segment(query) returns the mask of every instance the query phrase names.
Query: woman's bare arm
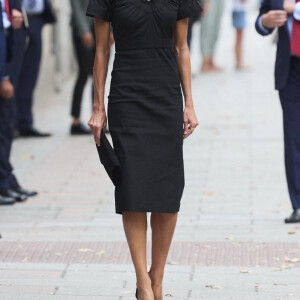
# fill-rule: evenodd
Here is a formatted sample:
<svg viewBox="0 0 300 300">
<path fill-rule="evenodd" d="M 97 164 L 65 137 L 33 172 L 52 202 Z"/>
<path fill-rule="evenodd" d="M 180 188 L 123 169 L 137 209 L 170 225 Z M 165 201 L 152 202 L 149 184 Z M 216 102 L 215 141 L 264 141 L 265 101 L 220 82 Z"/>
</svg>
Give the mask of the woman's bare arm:
<svg viewBox="0 0 300 300">
<path fill-rule="evenodd" d="M 188 137 L 198 125 L 198 121 L 194 109 L 191 87 L 191 71 L 190 56 L 187 41 L 188 19 L 184 19 L 176 22 L 176 29 L 174 45 L 177 62 L 180 76 L 181 84 L 185 100 L 184 123 L 184 138 Z"/>
<path fill-rule="evenodd" d="M 94 87 L 95 91 L 94 106 L 94 110 L 98 111 L 101 110 L 105 110 L 104 103 L 104 93 L 105 85 L 107 74 L 110 51 L 109 38 L 110 40 L 110 25 L 108 22 L 95 18 L 96 43 L 96 50 L 94 66 Z"/>
<path fill-rule="evenodd" d="M 96 144 L 100 147 L 100 136 L 101 132 L 106 126 L 106 117 L 104 101 L 105 84 L 106 80 L 109 60 L 110 50 L 110 23 L 99 19 L 95 18 L 96 44 L 96 52 L 94 66 L 94 96 L 93 113 L 90 120 L 88 124 L 93 132 Z"/>
</svg>

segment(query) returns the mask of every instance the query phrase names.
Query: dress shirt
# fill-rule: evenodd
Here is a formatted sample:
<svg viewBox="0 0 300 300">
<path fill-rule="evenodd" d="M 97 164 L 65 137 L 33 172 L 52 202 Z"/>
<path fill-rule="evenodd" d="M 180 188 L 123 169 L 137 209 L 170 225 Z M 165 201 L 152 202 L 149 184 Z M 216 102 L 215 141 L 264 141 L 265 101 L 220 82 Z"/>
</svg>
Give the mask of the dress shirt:
<svg viewBox="0 0 300 300">
<path fill-rule="evenodd" d="M 28 14 L 41 14 L 45 9 L 45 0 L 23 0 L 23 5 L 25 9 Z"/>
<path fill-rule="evenodd" d="M 2 12 L 3 26 L 5 29 L 9 28 L 11 25 L 11 23 L 9 19 L 5 10 L 5 2 L 4 0 L 0 0 L 2 8 Z"/>
<path fill-rule="evenodd" d="M 295 7 L 295 10 L 293 15 L 289 15 L 288 17 L 287 24 L 290 36 L 291 36 L 292 32 L 294 18 L 299 21 L 300 21 L 300 2 L 298 2 Z M 262 16 L 261 16 L 258 21 L 258 24 L 261 30 L 267 34 L 268 32 L 268 31 L 262 24 Z M 295 3 L 295 0 L 290 0 L 290 1 Z"/>
</svg>

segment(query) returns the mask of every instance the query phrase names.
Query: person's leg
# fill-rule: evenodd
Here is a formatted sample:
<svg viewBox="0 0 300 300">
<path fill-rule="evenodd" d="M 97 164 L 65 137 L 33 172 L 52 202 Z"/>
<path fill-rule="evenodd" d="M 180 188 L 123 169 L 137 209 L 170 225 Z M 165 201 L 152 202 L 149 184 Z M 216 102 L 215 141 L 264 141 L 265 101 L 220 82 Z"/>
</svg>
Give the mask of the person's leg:
<svg viewBox="0 0 300 300">
<path fill-rule="evenodd" d="M 241 29 L 237 29 L 236 32 L 236 40 L 235 47 L 236 65 L 236 69 L 240 69 L 243 68 L 242 50 L 243 32 L 243 30 Z"/>
<path fill-rule="evenodd" d="M 13 124 L 12 120 L 13 114 L 13 106 L 12 99 L 4 99 L 0 97 L 0 190 L 9 189 L 17 181 L 12 173 L 13 169 L 9 161 L 11 145 L 13 138 Z"/>
<path fill-rule="evenodd" d="M 13 51 L 12 60 L 9 64 L 8 69 L 8 73 L 11 80 L 14 86 L 15 94 L 16 96 L 18 88 L 20 75 L 20 73 L 22 68 L 24 56 L 25 55 L 26 37 L 27 37 L 26 30 L 23 28 L 19 29 L 14 32 Z M 18 129 L 18 105 L 17 100 L 15 95 L 13 100 L 14 106 L 14 129 Z"/>
<path fill-rule="evenodd" d="M 295 217 L 287 219 L 286 222 L 295 221 L 300 222 L 300 88 L 299 84 L 300 80 L 300 60 L 296 58 L 291 58 L 289 81 L 286 87 L 280 91 L 280 98 L 283 110 L 284 136 L 285 150 L 285 158 L 286 174 L 288 187 L 293 209 L 298 211 Z"/>
<path fill-rule="evenodd" d="M 16 30 L 14 31 L 13 38 L 13 49 L 12 60 L 9 64 L 8 66 L 8 70 L 9 76 L 15 88 L 15 92 L 17 91 L 19 82 L 20 74 L 22 68 L 25 52 L 27 34 L 25 28 L 20 28 L 22 29 Z"/>
<path fill-rule="evenodd" d="M 147 217 L 146 213 L 140 212 L 122 212 L 124 228 L 132 259 L 135 269 L 137 282 L 138 294 L 138 300 L 153 300 L 153 294 L 151 286 L 151 281 L 149 276 L 147 272 L 147 259 L 146 255 L 147 239 Z"/>
<path fill-rule="evenodd" d="M 13 173 L 13 169 L 10 163 L 8 154 L 11 146 L 12 138 L 10 134 L 10 128 L 8 128 L 9 124 L 4 122 L 9 120 L 4 118 L 8 116 L 8 114 L 3 117 L 6 112 L 10 113 L 10 103 L 4 103 L 3 99 L 0 99 L 1 102 L 0 107 L 0 160 L 0 204 L 11 204 L 16 201 L 22 202 L 26 200 L 29 195 L 24 193 L 19 190 L 15 190 L 19 186 L 17 180 Z M 12 100 L 5 100 L 5 102 Z M 9 200 L 9 203 L 6 201 Z M 5 125 L 8 124 L 8 126 Z"/>
<path fill-rule="evenodd" d="M 218 40 L 219 36 L 222 19 L 224 11 L 225 4 L 225 0 L 211 0 L 213 3 L 213 14 L 212 18 L 213 18 L 214 30 L 212 32 L 212 45 L 211 43 L 212 50 L 214 53 L 216 45 L 216 44 Z"/>
<path fill-rule="evenodd" d="M 29 35 L 30 41 L 25 53 L 19 79 L 19 84 L 16 92 L 17 106 L 18 114 L 17 112 L 18 119 L 17 126 L 20 131 L 25 130 L 32 127 L 33 123 L 32 107 L 33 103 L 33 94 L 37 81 L 40 65 L 42 49 L 41 31 L 44 24 L 42 18 L 30 18 L 30 24 Z"/>
<path fill-rule="evenodd" d="M 0 117 L 1 120 L 4 121 L 5 125 L 0 125 L 3 130 L 2 139 L 4 138 L 4 142 L 1 142 L 1 155 L 4 157 L 6 174 L 8 174 L 6 177 L 7 179 L 5 184 L 6 188 L 18 189 L 18 193 L 23 194 L 30 196 L 38 194 L 34 191 L 28 191 L 21 188 L 17 179 L 13 172 L 13 167 L 10 162 L 10 158 L 12 145 L 14 136 L 14 130 L 16 127 L 16 113 L 17 109 L 16 104 L 16 99 L 14 96 L 12 99 L 6 100 L 4 102 L 0 99 L 3 104 L 6 103 L 6 110 L 5 114 Z M 9 63 L 7 67 L 7 74 L 9 75 L 10 79 L 14 86 L 14 90 L 16 91 L 18 87 L 18 82 L 23 61 L 25 51 L 26 39 L 26 32 L 24 28 L 17 30 L 14 32 L 13 49 L 12 59 Z"/>
<path fill-rule="evenodd" d="M 2 80 L 2 78 L 4 75 L 5 71 L 6 53 L 6 40 L 5 36 L 4 29 L 0 29 L 0 84 Z"/>
<path fill-rule="evenodd" d="M 12 172 L 12 167 L 9 161 L 9 154 L 12 140 L 13 136 L 13 123 L 12 116 L 13 106 L 12 99 L 5 99 L 0 97 L 0 204 L 12 204 L 16 201 L 26 201 L 27 197 L 15 192 L 11 190 L 12 185 L 16 182 L 16 178 L 14 176 Z"/>
<path fill-rule="evenodd" d="M 214 18 L 215 22 L 214 21 L 215 30 L 213 30 L 212 43 L 212 49 L 213 53 L 211 63 L 213 71 L 218 71 L 222 70 L 222 68 L 217 66 L 214 61 L 214 54 L 217 42 L 219 38 L 220 29 L 225 5 L 225 0 L 212 0 L 216 3 L 213 4 L 216 6 L 215 10 L 215 14 Z"/>
<path fill-rule="evenodd" d="M 151 268 L 149 273 L 152 283 L 152 287 L 154 294 L 156 300 L 163 300 L 162 291 L 162 285 L 165 265 L 174 233 L 178 215 L 177 213 L 152 213 L 151 217 L 152 237 L 152 263 Z"/>
<path fill-rule="evenodd" d="M 6 119 L 7 113 L 7 105 L 6 100 L 0 97 L 0 190 L 8 188 L 9 184 L 10 173 L 8 170 L 7 154 L 7 141 L 5 137 L 6 133 L 8 130 L 7 117 Z M 5 71 L 6 51 L 6 40 L 4 30 L 0 30 L 0 84 Z"/>
<path fill-rule="evenodd" d="M 80 39 L 73 34 L 73 39 L 78 66 L 78 74 L 76 82 L 74 87 L 72 104 L 71 115 L 73 116 L 74 120 L 73 124 L 78 124 L 80 121 L 81 103 L 84 89 L 89 76 L 92 74 L 93 62 L 93 55 L 92 57 L 93 50 L 85 48 Z"/>
<path fill-rule="evenodd" d="M 216 45 L 217 40 L 218 40 L 223 11 L 224 11 L 224 0 L 211 0 L 208 12 L 204 16 L 202 20 L 201 31 L 201 50 L 203 58 L 202 70 L 203 72 L 210 71 L 218 71 L 222 69 L 215 65 L 213 57 Z"/>
<path fill-rule="evenodd" d="M 202 60 L 202 66 L 201 70 L 204 72 L 209 71 L 211 66 L 210 65 L 211 59 L 213 54 L 212 47 L 212 37 L 214 28 L 213 19 L 213 13 L 211 5 L 209 9 L 207 12 L 203 17 L 201 20 L 200 39 L 200 47 L 203 59 Z"/>
<path fill-rule="evenodd" d="M 288 187 L 293 209 L 300 209 L 300 101 L 292 101 L 288 99 L 289 98 L 282 95 L 280 96 L 283 110 L 284 137 L 285 166 L 286 170 L 286 175 Z"/>
<path fill-rule="evenodd" d="M 13 98 L 9 100 L 9 105 L 8 109 L 7 118 L 6 143 L 5 147 L 6 151 L 6 160 L 8 164 L 8 169 L 10 174 L 10 178 L 9 183 L 10 188 L 13 187 L 19 186 L 19 184 L 14 174 L 13 173 L 13 167 L 10 162 L 11 153 L 12 145 L 14 138 L 15 120 L 16 108 L 15 101 L 15 97 L 13 97 Z"/>
</svg>

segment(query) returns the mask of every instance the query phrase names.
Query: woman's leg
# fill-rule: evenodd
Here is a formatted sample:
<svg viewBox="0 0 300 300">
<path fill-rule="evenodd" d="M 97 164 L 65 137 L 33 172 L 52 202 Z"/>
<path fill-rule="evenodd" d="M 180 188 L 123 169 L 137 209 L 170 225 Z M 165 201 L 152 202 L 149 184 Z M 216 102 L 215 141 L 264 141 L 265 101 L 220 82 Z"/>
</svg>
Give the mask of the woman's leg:
<svg viewBox="0 0 300 300">
<path fill-rule="evenodd" d="M 177 213 L 152 213 L 151 217 L 152 237 L 152 263 L 151 268 L 149 273 L 152 283 L 152 287 L 154 294 L 156 300 L 163 300 L 162 289 L 162 283 L 164 274 L 164 270 L 168 254 L 174 233 L 178 215 Z"/>
<path fill-rule="evenodd" d="M 123 212 L 123 223 L 125 232 L 131 255 L 132 259 L 135 269 L 137 281 L 138 295 L 138 300 L 154 300 L 151 284 L 151 280 L 147 272 L 147 259 L 146 255 L 147 239 L 147 217 L 146 213 L 140 212 Z"/>
</svg>

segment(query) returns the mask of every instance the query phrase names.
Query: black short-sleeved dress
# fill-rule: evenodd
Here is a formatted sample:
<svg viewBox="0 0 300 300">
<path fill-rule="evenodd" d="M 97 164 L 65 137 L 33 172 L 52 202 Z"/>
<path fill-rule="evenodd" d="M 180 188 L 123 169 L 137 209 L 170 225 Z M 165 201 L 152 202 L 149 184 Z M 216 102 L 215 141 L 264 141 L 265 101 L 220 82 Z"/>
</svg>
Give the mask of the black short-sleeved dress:
<svg viewBox="0 0 300 300">
<path fill-rule="evenodd" d="M 108 122 L 115 150 L 121 162 L 122 174 L 122 184 L 115 189 L 116 207 L 116 213 L 127 211 L 174 213 L 179 211 L 181 199 L 184 187 L 183 144 L 183 102 L 179 74 L 173 45 L 176 21 L 188 17 L 201 9 L 199 0 L 90 0 L 86 14 L 112 23 L 114 36 L 116 44 L 116 53 L 113 69 L 108 108 Z"/>
</svg>

